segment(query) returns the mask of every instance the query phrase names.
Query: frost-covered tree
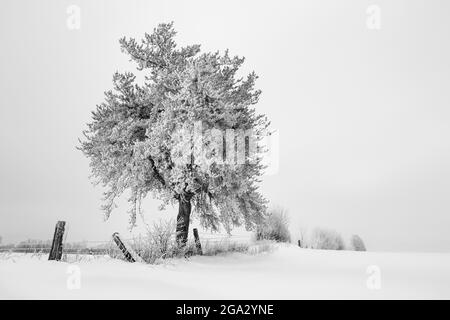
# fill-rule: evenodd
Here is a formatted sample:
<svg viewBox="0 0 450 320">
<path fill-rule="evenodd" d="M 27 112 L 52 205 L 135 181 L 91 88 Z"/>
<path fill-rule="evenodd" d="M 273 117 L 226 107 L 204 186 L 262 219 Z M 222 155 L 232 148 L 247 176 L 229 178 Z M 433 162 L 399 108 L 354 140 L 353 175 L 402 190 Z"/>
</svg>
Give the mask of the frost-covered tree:
<svg viewBox="0 0 450 320">
<path fill-rule="evenodd" d="M 107 219 L 115 206 L 115 200 L 126 190 L 130 190 L 130 225 L 135 226 L 136 215 L 141 213 L 141 200 L 149 194 L 162 201 L 162 207 L 171 204 L 179 204 L 176 230 L 178 243 L 183 246 L 187 240 L 191 211 L 197 213 L 204 227 L 216 230 L 221 222 L 229 230 L 234 226 L 244 225 L 251 230 L 261 220 L 266 208 L 266 201 L 257 190 L 258 177 L 262 174 L 261 149 L 253 144 L 263 137 L 269 124 L 265 116 L 256 114 L 254 107 L 260 95 L 260 91 L 255 89 L 256 74 L 252 73 L 241 79 L 237 74 L 245 59 L 229 56 L 228 52 L 201 53 L 199 44 L 178 48 L 174 40 L 176 34 L 171 23 L 160 25 L 140 41 L 124 38 L 120 39 L 121 49 L 136 63 L 143 80 L 139 84 L 135 75 L 131 72 L 115 73 L 113 77 L 113 90 L 105 92 L 105 99 L 92 114 L 92 119 L 84 133 L 80 148 L 89 159 L 93 177 L 106 188 L 103 209 Z M 232 161 L 243 154 L 243 163 Z M 241 140 L 242 132 L 250 133 Z M 237 150 L 244 143 L 244 152 Z"/>
<path fill-rule="evenodd" d="M 364 243 L 361 237 L 357 235 L 352 235 L 351 240 L 351 248 L 355 251 L 366 251 L 366 248 Z"/>
</svg>

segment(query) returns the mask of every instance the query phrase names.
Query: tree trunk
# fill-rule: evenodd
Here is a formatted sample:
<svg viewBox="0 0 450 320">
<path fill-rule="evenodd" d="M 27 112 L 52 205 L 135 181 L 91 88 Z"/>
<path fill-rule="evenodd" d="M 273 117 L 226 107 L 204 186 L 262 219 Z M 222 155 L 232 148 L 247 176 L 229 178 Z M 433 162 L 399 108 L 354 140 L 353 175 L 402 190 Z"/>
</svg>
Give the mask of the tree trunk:
<svg viewBox="0 0 450 320">
<path fill-rule="evenodd" d="M 191 210 L 191 204 L 190 199 L 187 199 L 180 196 L 179 201 L 179 209 L 177 218 L 176 235 L 176 240 L 179 247 L 183 247 L 186 245 L 188 237 L 189 226 Z"/>
</svg>

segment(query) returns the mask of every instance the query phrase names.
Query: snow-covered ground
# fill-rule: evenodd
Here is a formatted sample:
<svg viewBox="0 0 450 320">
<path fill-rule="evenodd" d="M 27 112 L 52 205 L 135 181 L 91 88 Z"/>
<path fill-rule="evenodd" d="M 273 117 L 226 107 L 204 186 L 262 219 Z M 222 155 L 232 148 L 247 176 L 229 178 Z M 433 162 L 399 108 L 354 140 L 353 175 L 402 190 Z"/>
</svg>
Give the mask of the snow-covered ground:
<svg viewBox="0 0 450 320">
<path fill-rule="evenodd" d="M 38 257 L 27 254 L 13 254 L 0 256 L 0 299 L 34 298 L 43 299 L 76 299 L 80 298 L 95 299 L 234 299 L 264 299 L 359 298 L 363 299 L 422 298 L 450 299 L 450 253 L 390 253 L 310 250 L 281 245 L 273 251 L 252 255 L 242 254 L 208 257 L 194 257 L 188 260 L 178 259 L 159 265 L 134 264 L 108 258 L 97 258 L 72 264 L 62 262 L 46 261 L 47 256 Z M 77 289 L 77 270 L 80 271 L 80 288 Z"/>
</svg>

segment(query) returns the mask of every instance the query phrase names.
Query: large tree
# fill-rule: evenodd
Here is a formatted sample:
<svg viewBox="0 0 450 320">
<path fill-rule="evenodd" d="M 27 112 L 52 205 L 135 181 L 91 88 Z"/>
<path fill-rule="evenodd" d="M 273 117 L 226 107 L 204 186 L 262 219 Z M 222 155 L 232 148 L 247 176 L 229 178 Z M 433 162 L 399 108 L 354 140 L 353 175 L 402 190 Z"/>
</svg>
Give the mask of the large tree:
<svg viewBox="0 0 450 320">
<path fill-rule="evenodd" d="M 107 219 L 115 206 L 115 199 L 125 191 L 130 190 L 130 225 L 135 226 L 136 215 L 141 212 L 141 200 L 149 193 L 162 201 L 162 206 L 178 203 L 179 208 L 177 220 L 177 240 L 181 246 L 186 243 L 192 208 L 198 215 L 203 226 L 216 230 L 221 222 L 227 229 L 244 224 L 247 229 L 252 229 L 260 220 L 266 209 L 265 200 L 257 190 L 258 177 L 262 174 L 261 151 L 258 142 L 264 135 L 269 124 L 265 116 L 259 115 L 253 110 L 260 94 L 254 87 L 257 77 L 254 72 L 241 79 L 237 74 L 244 61 L 243 57 L 229 57 L 229 52 L 201 53 L 199 44 L 177 48 L 174 38 L 176 34 L 172 24 L 161 24 L 140 42 L 125 38 L 120 39 L 121 48 L 137 65 L 137 69 L 142 75 L 140 85 L 132 72 L 115 73 L 113 77 L 113 90 L 105 92 L 105 99 L 92 114 L 92 122 L 88 123 L 80 148 L 89 159 L 95 182 L 103 184 L 106 188 L 103 209 Z"/>
</svg>

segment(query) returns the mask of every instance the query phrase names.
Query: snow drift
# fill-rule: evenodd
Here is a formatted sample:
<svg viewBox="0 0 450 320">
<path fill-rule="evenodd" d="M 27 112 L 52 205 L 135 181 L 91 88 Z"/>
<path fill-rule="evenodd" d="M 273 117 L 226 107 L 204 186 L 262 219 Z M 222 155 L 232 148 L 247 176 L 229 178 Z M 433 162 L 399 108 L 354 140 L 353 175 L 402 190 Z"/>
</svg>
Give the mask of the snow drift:
<svg viewBox="0 0 450 320">
<path fill-rule="evenodd" d="M 0 299 L 210 299 L 311 299 L 315 298 L 332 299 L 398 299 L 450 299 L 450 253 L 392 253 L 310 250 L 288 245 L 279 245 L 274 251 L 260 254 L 233 254 L 222 256 L 204 257 L 198 256 L 188 259 L 175 259 L 161 265 L 148 265 L 140 263 L 129 263 L 104 257 L 93 258 L 72 264 L 62 262 L 48 261 L 46 256 L 39 257 L 28 254 L 15 254 L 5 255 L 0 258 Z M 70 284 L 75 274 L 74 270 L 79 271 L 79 288 Z"/>
</svg>

